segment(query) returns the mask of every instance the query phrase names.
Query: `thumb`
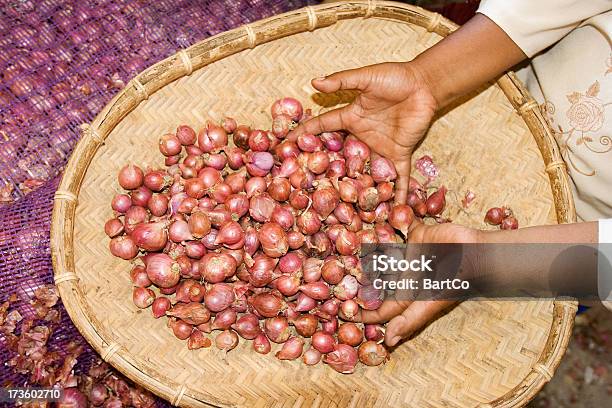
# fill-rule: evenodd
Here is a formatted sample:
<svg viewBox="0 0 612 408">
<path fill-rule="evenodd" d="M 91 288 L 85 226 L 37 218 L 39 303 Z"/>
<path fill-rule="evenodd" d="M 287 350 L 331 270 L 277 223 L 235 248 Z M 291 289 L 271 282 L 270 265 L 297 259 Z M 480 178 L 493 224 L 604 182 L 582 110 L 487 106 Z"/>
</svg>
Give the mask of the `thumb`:
<svg viewBox="0 0 612 408">
<path fill-rule="evenodd" d="M 386 345 L 391 347 L 423 327 L 442 311 L 454 303 L 454 301 L 438 301 L 429 300 L 425 301 L 415 301 L 401 314 L 392 319 L 387 325 L 385 335 L 385 341 Z"/>
<path fill-rule="evenodd" d="M 365 91 L 369 83 L 370 73 L 370 67 L 362 67 L 338 72 L 325 77 L 313 79 L 312 84 L 319 91 L 326 93 L 332 93 L 341 90 L 356 90 Z"/>
</svg>

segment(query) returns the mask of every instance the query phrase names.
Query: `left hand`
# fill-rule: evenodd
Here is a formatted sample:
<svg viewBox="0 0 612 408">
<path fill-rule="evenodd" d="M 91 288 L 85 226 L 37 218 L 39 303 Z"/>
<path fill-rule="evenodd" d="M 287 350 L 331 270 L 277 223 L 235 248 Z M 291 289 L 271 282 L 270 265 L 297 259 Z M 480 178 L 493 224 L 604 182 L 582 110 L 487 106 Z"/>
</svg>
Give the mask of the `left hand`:
<svg viewBox="0 0 612 408">
<path fill-rule="evenodd" d="M 381 323 L 388 322 L 385 334 L 385 345 L 394 346 L 403 339 L 407 338 L 415 332 L 420 329 L 442 312 L 457 302 L 453 300 L 404 301 L 393 299 L 389 299 L 384 301 L 379 309 L 370 311 L 364 310 L 353 319 L 364 323 Z M 411 226 L 408 233 L 408 243 L 475 243 L 480 242 L 480 231 L 458 225 L 448 223 L 436 225 L 426 225 L 420 222 L 414 222 Z"/>
</svg>

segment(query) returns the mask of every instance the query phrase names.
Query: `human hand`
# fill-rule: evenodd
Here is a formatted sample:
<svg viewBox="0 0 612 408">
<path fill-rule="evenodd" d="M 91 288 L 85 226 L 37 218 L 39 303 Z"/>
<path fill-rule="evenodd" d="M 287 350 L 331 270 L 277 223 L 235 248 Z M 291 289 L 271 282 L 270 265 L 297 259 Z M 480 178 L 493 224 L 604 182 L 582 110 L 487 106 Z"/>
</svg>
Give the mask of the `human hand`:
<svg viewBox="0 0 612 408">
<path fill-rule="evenodd" d="M 329 131 L 346 130 L 365 142 L 374 152 L 393 161 L 398 173 L 398 179 L 396 183 L 396 201 L 402 204 L 406 201 L 411 164 L 412 151 L 425 134 L 437 109 L 437 104 L 423 76 L 414 63 L 384 63 L 338 72 L 323 78 L 312 80 L 313 87 L 324 93 L 331 93 L 341 90 L 357 90 L 361 92 L 353 102 L 341 108 L 332 110 L 306 121 L 293 130 L 290 136 L 295 138 L 304 133 L 317 134 Z"/>
<path fill-rule="evenodd" d="M 385 345 L 394 346 L 403 339 L 407 338 L 415 332 L 420 329 L 442 312 L 454 304 L 456 300 L 420 300 L 414 301 L 391 298 L 384 301 L 378 310 L 363 310 L 352 320 L 370 324 L 388 322 L 385 333 Z M 418 244 L 429 243 L 478 243 L 482 240 L 480 231 L 454 224 L 447 223 L 436 225 L 426 225 L 419 221 L 415 221 L 411 226 L 408 232 L 408 243 Z"/>
</svg>

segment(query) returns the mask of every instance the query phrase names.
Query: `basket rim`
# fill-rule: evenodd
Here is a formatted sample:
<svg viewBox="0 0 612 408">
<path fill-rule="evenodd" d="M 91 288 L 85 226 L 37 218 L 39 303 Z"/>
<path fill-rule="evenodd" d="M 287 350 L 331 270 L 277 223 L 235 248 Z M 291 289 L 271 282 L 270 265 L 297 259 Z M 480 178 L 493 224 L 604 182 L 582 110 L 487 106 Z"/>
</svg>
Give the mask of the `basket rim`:
<svg viewBox="0 0 612 408">
<path fill-rule="evenodd" d="M 54 279 L 67 312 L 79 331 L 104 360 L 135 382 L 175 405 L 204 407 L 227 404 L 207 394 L 167 378 L 155 378 L 147 374 L 133 357 L 118 343 L 101 335 L 100 324 L 92 316 L 75 272 L 73 246 L 74 219 L 81 184 L 91 161 L 104 140 L 121 120 L 152 94 L 164 86 L 215 61 L 276 39 L 332 25 L 341 20 L 360 18 L 382 18 L 401 23 L 418 25 L 445 38 L 459 27 L 440 15 L 409 4 L 371 0 L 358 0 L 311 6 L 277 15 L 218 34 L 201 41 L 149 67 L 133 78 L 102 110 L 91 123 L 82 125 L 83 136 L 74 149 L 54 198 L 51 232 L 51 244 Z M 566 168 L 552 132 L 537 103 L 513 73 L 509 72 L 498 79 L 497 84 L 524 121 L 535 139 L 544 161 L 552 189 L 558 223 L 576 222 L 576 216 Z M 513 389 L 481 407 L 514 407 L 526 405 L 552 377 L 568 345 L 578 302 L 572 299 L 559 298 L 554 300 L 552 324 L 543 351 L 529 373 Z"/>
</svg>

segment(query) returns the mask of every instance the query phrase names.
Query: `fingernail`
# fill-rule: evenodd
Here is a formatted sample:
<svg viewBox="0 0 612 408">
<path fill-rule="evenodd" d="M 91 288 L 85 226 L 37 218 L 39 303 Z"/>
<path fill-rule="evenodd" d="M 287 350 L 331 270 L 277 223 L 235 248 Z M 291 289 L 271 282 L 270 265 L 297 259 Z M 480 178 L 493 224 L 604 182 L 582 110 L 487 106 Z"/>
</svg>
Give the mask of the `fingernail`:
<svg viewBox="0 0 612 408">
<path fill-rule="evenodd" d="M 317 81 L 323 81 L 327 78 L 324 76 L 320 76 L 322 77 L 318 77 L 313 80 Z"/>
</svg>

